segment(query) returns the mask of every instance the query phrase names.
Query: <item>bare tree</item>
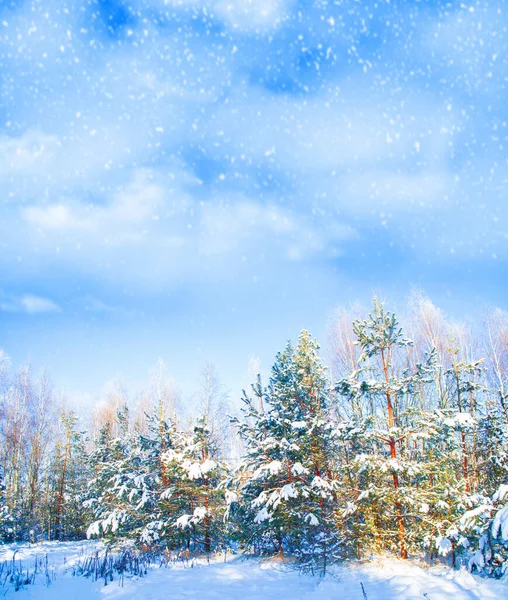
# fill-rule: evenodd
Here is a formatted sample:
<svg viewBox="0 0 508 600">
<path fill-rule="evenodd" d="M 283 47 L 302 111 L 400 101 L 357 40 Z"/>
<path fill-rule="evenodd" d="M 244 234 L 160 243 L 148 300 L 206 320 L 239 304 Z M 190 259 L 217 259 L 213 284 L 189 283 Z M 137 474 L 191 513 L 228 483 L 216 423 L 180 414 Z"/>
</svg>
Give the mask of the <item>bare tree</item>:
<svg viewBox="0 0 508 600">
<path fill-rule="evenodd" d="M 128 396 L 126 391 L 119 381 L 110 381 L 105 387 L 105 399 L 95 407 L 92 417 L 92 434 L 94 439 L 96 439 L 105 425 L 109 424 L 111 430 L 111 434 L 114 438 L 119 436 L 119 423 L 117 418 L 118 414 L 128 406 Z"/>
<path fill-rule="evenodd" d="M 40 520 L 37 507 L 39 506 L 41 472 L 44 467 L 48 446 L 50 442 L 52 432 L 51 425 L 53 409 L 53 400 L 52 387 L 47 372 L 43 371 L 39 378 L 33 394 L 32 422 L 30 429 L 26 500 L 28 517 L 30 521 L 30 527 L 32 531 Z"/>
<path fill-rule="evenodd" d="M 215 366 L 211 363 L 206 363 L 202 369 L 200 375 L 198 397 L 198 411 L 204 416 L 206 425 L 210 432 L 211 438 L 217 446 L 222 456 L 227 455 L 230 446 L 231 430 L 229 414 L 230 408 L 229 394 L 218 375 Z"/>
<path fill-rule="evenodd" d="M 496 394 L 499 404 L 506 419 L 508 420 L 508 313 L 500 309 L 494 309 L 484 317 L 483 321 L 484 327 L 484 354 L 486 358 L 487 374 L 491 390 Z"/>
</svg>

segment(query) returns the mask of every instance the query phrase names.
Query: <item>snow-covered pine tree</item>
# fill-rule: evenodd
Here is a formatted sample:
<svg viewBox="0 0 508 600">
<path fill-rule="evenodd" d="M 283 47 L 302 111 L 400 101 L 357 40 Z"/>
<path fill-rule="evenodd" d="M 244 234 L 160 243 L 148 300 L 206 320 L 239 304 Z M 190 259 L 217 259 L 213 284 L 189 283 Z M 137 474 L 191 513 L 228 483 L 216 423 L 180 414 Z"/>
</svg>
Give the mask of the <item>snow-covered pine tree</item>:
<svg viewBox="0 0 508 600">
<path fill-rule="evenodd" d="M 479 494 L 473 496 L 470 509 L 463 514 L 460 524 L 463 532 L 468 538 L 472 552 L 468 565 L 471 570 L 497 577 L 501 577 L 508 572 L 508 483 L 500 485 L 497 491 L 490 497 Z"/>
<path fill-rule="evenodd" d="M 146 504 L 150 494 L 139 474 L 144 471 L 143 456 L 136 439 L 129 431 L 128 412 L 126 407 L 117 413 L 117 425 L 119 437 L 113 438 L 111 434 L 111 425 L 108 421 L 101 431 L 96 447 L 91 456 L 91 467 L 94 475 L 88 486 L 85 507 L 91 510 L 94 519 L 87 530 L 87 537 L 101 537 L 112 542 L 117 542 L 126 540 L 133 541 L 137 540 L 146 522 Z"/>
<path fill-rule="evenodd" d="M 325 571 L 328 563 L 338 558 L 340 552 L 336 521 L 336 483 L 333 471 L 334 429 L 329 417 L 330 391 L 325 371 L 318 354 L 319 346 L 306 330 L 301 332 L 296 349 L 289 343 L 283 352 L 279 353 L 273 366 L 269 385 L 264 391 L 262 404 L 258 409 L 250 398 L 245 397 L 245 421 L 239 424 L 239 431 L 246 444 L 246 456 L 235 475 L 242 508 L 239 512 L 243 521 L 244 541 L 258 552 L 287 554 L 295 557 L 303 567 Z M 259 402 L 259 390 L 254 389 Z"/>
<path fill-rule="evenodd" d="M 450 554 L 452 567 L 456 564 L 457 551 L 463 551 L 468 542 L 462 534 L 459 522 L 465 510 L 474 504 L 478 490 L 483 489 L 487 479 L 487 473 L 480 474 L 479 466 L 484 463 L 479 452 L 481 444 L 480 430 L 478 425 L 483 413 L 481 398 L 485 390 L 481 380 L 482 374 L 481 361 L 470 361 L 459 359 L 461 349 L 457 347 L 450 349 L 452 357 L 451 364 L 444 372 L 446 387 L 443 395 L 440 409 L 427 412 L 424 419 L 428 427 L 428 436 L 425 442 L 421 460 L 425 470 L 430 474 L 429 481 L 428 498 L 423 505 L 427 508 L 425 520 L 427 526 L 426 543 L 430 549 L 443 556 Z"/>
<path fill-rule="evenodd" d="M 475 455 L 475 462 L 478 475 L 478 488 L 481 493 L 490 496 L 496 493 L 500 485 L 508 483 L 508 424 L 507 395 L 504 377 L 499 362 L 495 362 L 496 376 L 491 373 L 489 382 L 489 372 L 485 373 L 487 382 L 492 385 L 479 388 L 480 396 L 484 397 L 476 416 L 477 430 L 470 445 Z"/>
<path fill-rule="evenodd" d="M 12 518 L 9 511 L 6 500 L 5 485 L 3 479 L 3 475 L 0 469 L 0 544 L 6 542 L 12 541 L 13 532 L 12 527 Z"/>
<path fill-rule="evenodd" d="M 162 522 L 164 529 L 173 540 L 173 547 L 197 554 L 210 554 L 225 547 L 227 543 L 225 532 L 224 515 L 225 510 L 224 493 L 220 485 L 227 472 L 225 464 L 219 460 L 217 447 L 211 433 L 206 424 L 206 417 L 201 417 L 195 425 L 192 434 L 178 433 L 177 442 L 173 447 L 166 449 L 161 458 L 166 474 L 166 478 L 158 506 L 166 516 Z"/>
<path fill-rule="evenodd" d="M 142 492 L 140 496 L 144 499 L 143 508 L 145 515 L 145 521 L 137 541 L 145 547 L 162 547 L 172 549 L 178 547 L 178 542 L 169 524 L 174 517 L 174 511 L 165 499 L 164 494 L 172 482 L 171 473 L 163 459 L 166 451 L 173 451 L 178 443 L 179 438 L 175 424 L 166 413 L 166 408 L 160 400 L 153 414 L 146 416 L 146 434 L 139 433 L 137 441 L 142 459 L 139 464 L 140 468 L 136 475 L 135 483 Z"/>
<path fill-rule="evenodd" d="M 500 485 L 508 481 L 508 419 L 497 403 L 488 402 L 485 411 L 478 419 L 478 441 L 476 450 L 478 458 L 479 481 L 482 492 L 490 495 L 494 494 Z"/>
<path fill-rule="evenodd" d="M 342 448 L 345 444 L 349 454 L 347 461 L 351 490 L 357 489 L 356 497 L 351 498 L 350 513 L 360 512 L 355 517 L 355 529 L 362 538 L 360 546 L 394 550 L 397 546 L 401 558 L 408 558 L 408 546 L 419 545 L 423 536 L 414 531 L 421 519 L 416 507 L 426 506 L 422 496 L 425 480 L 429 481 L 417 450 L 426 434 L 418 418 L 421 413 L 421 403 L 414 400 L 422 395 L 422 386 L 427 385 L 433 367 L 434 355 L 430 353 L 424 364 L 418 364 L 414 370 L 409 369 L 406 350 L 412 342 L 405 338 L 396 317 L 374 299 L 374 308 L 367 319 L 355 321 L 354 328 L 362 354 L 359 360 L 360 368 L 337 384 L 336 391 L 351 403 L 363 404 L 365 409 L 353 411 L 350 426 L 343 427 Z M 354 415 L 362 415 L 361 421 Z"/>
<path fill-rule="evenodd" d="M 477 421 L 481 414 L 480 394 L 485 390 L 481 382 L 482 372 L 482 360 L 472 361 L 457 360 L 453 362 L 452 366 L 447 370 L 446 374 L 449 381 L 450 395 L 449 406 L 455 414 L 455 425 L 457 436 L 460 440 L 462 472 L 466 492 L 474 492 L 478 486 L 478 470 L 477 466 L 478 432 Z"/>
<path fill-rule="evenodd" d="M 217 451 L 203 418 L 198 421 L 191 434 L 177 431 L 174 422 L 166 418 L 164 407 L 160 402 L 152 415 L 146 417 L 146 434 L 128 432 L 126 421 L 119 429 L 120 437 L 111 438 L 109 424 L 104 428 L 92 457 L 95 475 L 91 482 L 86 505 L 93 510 L 94 520 L 88 529 L 88 536 L 99 536 L 114 542 L 128 541 L 142 548 L 210 554 L 225 545 L 224 494 L 219 485 L 226 473 L 224 465 L 217 459 Z"/>
<path fill-rule="evenodd" d="M 458 523 L 469 498 L 463 473 L 462 448 L 460 439 L 457 435 L 457 428 L 463 429 L 465 425 L 463 419 L 452 409 L 443 409 L 427 410 L 418 416 L 414 426 L 420 431 L 419 442 L 412 450 L 412 459 L 420 463 L 420 472 L 414 483 L 418 489 L 418 503 L 415 510 L 417 518 L 412 521 L 412 530 L 410 534 L 420 548 L 426 548 L 430 553 L 430 557 L 451 555 L 451 564 L 455 566 L 457 548 L 461 549 L 465 539 L 459 530 Z"/>
<path fill-rule="evenodd" d="M 484 412 L 478 421 L 479 437 L 478 455 L 481 459 L 479 466 L 482 488 L 487 495 L 492 496 L 501 484 L 508 482 L 508 313 L 496 308 L 484 321 L 485 331 L 484 339 L 486 360 L 485 367 L 485 381 L 489 392 L 485 402 Z"/>
<path fill-rule="evenodd" d="M 364 551 L 369 550 L 382 551 L 383 547 L 380 534 L 379 511 L 374 502 L 371 511 L 362 512 L 359 508 L 360 494 L 368 484 L 368 475 L 359 463 L 359 457 L 375 454 L 375 440 L 372 435 L 373 419 L 368 413 L 364 415 L 361 405 L 361 395 L 356 384 L 359 374 L 358 370 L 349 378 L 336 385 L 342 400 L 346 400 L 353 408 L 349 414 L 349 418 L 344 418 L 340 421 L 336 430 L 336 443 L 335 448 L 338 486 L 337 493 L 337 503 L 340 508 L 338 515 L 338 526 L 343 538 L 342 551 L 345 556 L 360 558 Z M 339 408 L 339 414 L 343 412 Z"/>
</svg>

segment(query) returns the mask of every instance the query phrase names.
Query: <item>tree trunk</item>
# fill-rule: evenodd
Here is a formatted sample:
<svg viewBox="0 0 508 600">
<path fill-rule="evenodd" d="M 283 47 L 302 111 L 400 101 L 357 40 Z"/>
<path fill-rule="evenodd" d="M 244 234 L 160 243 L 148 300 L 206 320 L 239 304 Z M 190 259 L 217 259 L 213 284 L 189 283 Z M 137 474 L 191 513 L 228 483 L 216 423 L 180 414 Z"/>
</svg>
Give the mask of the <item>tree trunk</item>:
<svg viewBox="0 0 508 600">
<path fill-rule="evenodd" d="M 398 498 L 400 485 L 398 474 L 393 471 L 393 483 L 396 495 L 395 507 L 398 530 L 400 555 L 402 559 L 407 559 L 407 550 L 405 542 L 405 527 L 403 515 L 403 509 L 402 504 Z M 386 385 L 387 385 L 386 394 L 388 418 L 388 423 L 390 431 L 394 426 L 394 415 L 391 394 L 389 387 L 390 380 L 389 377 L 389 351 L 387 356 L 381 351 L 382 362 Z M 388 441 L 391 458 L 397 460 L 397 455 L 396 440 L 391 436 Z"/>
</svg>

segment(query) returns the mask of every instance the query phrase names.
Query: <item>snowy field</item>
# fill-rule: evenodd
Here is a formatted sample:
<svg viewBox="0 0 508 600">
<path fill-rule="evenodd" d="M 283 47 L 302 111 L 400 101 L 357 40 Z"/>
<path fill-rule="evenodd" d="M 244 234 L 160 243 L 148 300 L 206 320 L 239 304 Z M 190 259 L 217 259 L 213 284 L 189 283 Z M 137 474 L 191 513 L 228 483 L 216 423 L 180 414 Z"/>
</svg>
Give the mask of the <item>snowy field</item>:
<svg viewBox="0 0 508 600">
<path fill-rule="evenodd" d="M 5 597 L 22 599 L 35 598 L 42 600 L 124 599 L 149 600 L 185 599 L 190 600 L 323 600 L 327 599 L 348 600 L 363 600 L 362 583 L 368 600 L 411 600 L 415 599 L 444 600 L 502 599 L 508 597 L 508 583 L 481 579 L 462 570 L 454 572 L 444 568 L 425 569 L 410 563 L 394 560 L 379 560 L 373 563 L 338 568 L 335 573 L 322 580 L 299 574 L 284 567 L 280 563 L 238 558 L 209 564 L 197 564 L 193 568 L 181 566 L 151 570 L 143 579 L 126 578 L 122 587 L 117 580 L 105 586 L 103 582 L 93 582 L 85 577 L 72 577 L 72 567 L 84 553 L 90 554 L 96 546 L 89 543 L 53 543 L 34 546 L 7 546 L 0 549 L 0 560 L 10 560 L 17 549 L 16 557 L 27 567 L 32 565 L 36 556 L 47 556 L 54 573 L 54 582 L 47 588 L 42 578 L 34 585 L 17 592 L 8 590 Z M 0 587 L 0 596 L 6 591 Z"/>
</svg>

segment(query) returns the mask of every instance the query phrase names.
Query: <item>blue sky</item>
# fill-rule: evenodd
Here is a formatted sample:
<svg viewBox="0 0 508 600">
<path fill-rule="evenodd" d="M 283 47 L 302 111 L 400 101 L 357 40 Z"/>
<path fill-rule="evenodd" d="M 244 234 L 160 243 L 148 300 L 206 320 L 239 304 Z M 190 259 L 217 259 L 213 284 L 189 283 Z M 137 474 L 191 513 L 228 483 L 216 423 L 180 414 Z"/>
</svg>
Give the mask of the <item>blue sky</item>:
<svg viewBox="0 0 508 600">
<path fill-rule="evenodd" d="M 17 363 L 31 358 L 36 366 L 47 365 L 55 381 L 74 394 L 95 398 L 108 378 L 119 377 L 134 387 L 140 385 L 159 356 L 187 394 L 203 362 L 212 360 L 234 394 L 247 378 L 249 355 L 260 357 L 265 369 L 278 349 L 304 326 L 323 339 L 328 316 L 335 306 L 368 301 L 373 292 L 381 292 L 398 307 L 414 284 L 423 288 L 433 301 L 457 319 L 490 304 L 506 308 L 508 235 L 506 82 L 508 75 L 506 8 L 502 2 L 231 0 L 4 0 L 0 5 L 0 343 Z"/>
</svg>

